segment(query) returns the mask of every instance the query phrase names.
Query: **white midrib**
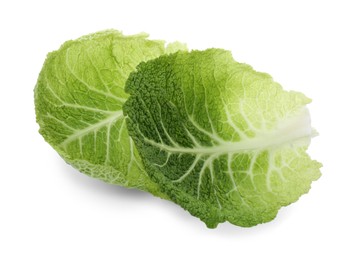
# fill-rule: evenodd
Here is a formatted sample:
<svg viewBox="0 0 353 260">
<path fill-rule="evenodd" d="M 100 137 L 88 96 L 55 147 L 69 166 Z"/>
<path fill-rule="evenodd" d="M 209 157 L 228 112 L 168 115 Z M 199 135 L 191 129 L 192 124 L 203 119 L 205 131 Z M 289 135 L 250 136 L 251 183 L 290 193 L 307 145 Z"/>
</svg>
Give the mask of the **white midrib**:
<svg viewBox="0 0 353 260">
<path fill-rule="evenodd" d="M 76 140 L 92 132 L 94 132 L 103 127 L 108 126 L 109 126 L 118 119 L 122 117 L 123 117 L 123 112 L 122 110 L 118 110 L 113 113 L 109 116 L 102 120 L 85 128 L 76 131 L 72 134 L 67 137 L 60 145 L 65 146 L 71 142 Z"/>
<path fill-rule="evenodd" d="M 253 138 L 244 139 L 238 142 L 225 141 L 213 146 L 204 146 L 184 147 L 176 145 L 172 146 L 167 144 L 159 143 L 149 139 L 145 139 L 146 142 L 163 150 L 172 153 L 183 153 L 204 155 L 217 154 L 229 154 L 248 151 L 258 150 L 262 150 L 279 147 L 288 144 L 292 144 L 302 140 L 306 144 L 308 144 L 315 133 L 311 126 L 310 119 L 310 115 L 307 109 L 305 107 L 300 113 L 281 122 L 274 130 L 258 134 Z"/>
</svg>

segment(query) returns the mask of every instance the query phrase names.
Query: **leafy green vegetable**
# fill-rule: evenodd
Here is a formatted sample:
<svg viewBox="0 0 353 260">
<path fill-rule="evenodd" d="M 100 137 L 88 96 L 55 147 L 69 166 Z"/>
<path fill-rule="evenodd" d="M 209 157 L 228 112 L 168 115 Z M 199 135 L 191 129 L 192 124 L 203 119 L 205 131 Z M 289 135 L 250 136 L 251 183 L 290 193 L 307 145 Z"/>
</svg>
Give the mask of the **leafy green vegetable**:
<svg viewBox="0 0 353 260">
<path fill-rule="evenodd" d="M 109 30 L 85 36 L 73 41 L 69 41 L 63 44 L 60 49 L 49 54 L 39 76 L 35 91 L 35 102 L 37 122 L 40 126 L 40 132 L 48 143 L 62 156 L 64 160 L 82 172 L 110 183 L 146 190 L 158 196 L 165 197 L 165 195 L 160 193 L 159 186 L 150 180 L 143 168 L 141 160 L 127 131 L 122 109 L 123 104 L 128 96 L 124 91 L 125 82 L 129 75 L 139 63 L 179 49 L 186 49 L 183 45 L 175 43 L 165 49 L 163 41 L 156 41 L 148 40 L 146 33 L 127 37 L 117 31 Z"/>
<path fill-rule="evenodd" d="M 116 31 L 110 30 L 89 35 L 64 43 L 60 49 L 49 54 L 39 76 L 35 91 L 36 118 L 43 136 L 66 161 L 82 172 L 110 183 L 146 190 L 157 196 L 172 200 L 205 222 L 208 227 L 216 227 L 218 223 L 226 221 L 242 226 L 251 226 L 272 220 L 280 208 L 293 202 L 310 189 L 311 182 L 319 178 L 321 164 L 310 159 L 306 151 L 314 132 L 310 124 L 310 115 L 305 105 L 311 101 L 301 93 L 284 91 L 269 75 L 254 71 L 250 66 L 235 62 L 229 52 L 217 49 L 202 51 L 182 52 L 186 47 L 176 42 L 164 47 L 164 42 L 148 40 L 146 33 L 127 37 Z"/>
<path fill-rule="evenodd" d="M 130 136 L 133 138 L 150 176 L 172 200 L 206 223 L 208 227 L 213 228 L 219 223 L 227 221 L 240 226 L 251 226 L 272 220 L 280 208 L 295 201 L 303 194 L 309 191 L 311 182 L 319 178 L 321 164 L 310 159 L 306 151 L 314 132 L 311 127 L 309 113 L 305 105 L 311 101 L 300 92 L 286 91 L 267 74 L 256 72 L 248 65 L 235 62 L 228 51 L 217 49 L 210 49 L 205 51 L 180 52 L 167 56 L 163 56 L 139 65 L 136 72 L 132 73 L 126 83 L 126 92 L 131 94 L 123 108 Z"/>
</svg>

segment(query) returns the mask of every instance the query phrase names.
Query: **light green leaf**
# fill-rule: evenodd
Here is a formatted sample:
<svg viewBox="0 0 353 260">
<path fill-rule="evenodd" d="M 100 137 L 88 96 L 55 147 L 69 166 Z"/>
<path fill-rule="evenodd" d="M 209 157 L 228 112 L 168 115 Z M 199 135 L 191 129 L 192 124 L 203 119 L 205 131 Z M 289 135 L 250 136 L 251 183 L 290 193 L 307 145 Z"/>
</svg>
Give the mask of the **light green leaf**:
<svg viewBox="0 0 353 260">
<path fill-rule="evenodd" d="M 321 164 L 310 159 L 306 151 L 313 133 L 310 123 L 310 116 L 306 106 L 311 101 L 300 92 L 286 91 L 267 74 L 256 72 L 248 65 L 235 62 L 229 51 L 210 49 L 205 51 L 193 51 L 189 53 L 178 53 L 161 57 L 138 66 L 137 71 L 131 74 L 126 84 L 126 91 L 131 95 L 123 107 L 130 135 L 134 140 L 150 176 L 172 200 L 206 223 L 208 227 L 216 227 L 218 223 L 226 221 L 242 226 L 251 226 L 272 220 L 280 208 L 295 201 L 303 194 L 309 191 L 311 182 L 319 178 Z"/>
<path fill-rule="evenodd" d="M 154 41 L 147 39 L 148 35 L 144 34 L 125 36 L 118 31 L 110 30 L 88 35 L 73 41 L 69 41 L 63 44 L 60 49 L 49 54 L 39 76 L 35 91 L 35 102 L 37 122 L 40 126 L 40 132 L 43 136 L 63 158 L 67 162 L 82 172 L 110 183 L 146 190 L 158 196 L 165 197 L 160 191 L 158 185 L 151 181 L 144 171 L 141 160 L 127 131 L 126 125 L 122 111 L 122 106 L 128 96 L 124 91 L 126 79 L 139 63 L 157 57 L 167 52 L 163 41 Z M 173 48 L 177 50 L 178 43 Z"/>
</svg>

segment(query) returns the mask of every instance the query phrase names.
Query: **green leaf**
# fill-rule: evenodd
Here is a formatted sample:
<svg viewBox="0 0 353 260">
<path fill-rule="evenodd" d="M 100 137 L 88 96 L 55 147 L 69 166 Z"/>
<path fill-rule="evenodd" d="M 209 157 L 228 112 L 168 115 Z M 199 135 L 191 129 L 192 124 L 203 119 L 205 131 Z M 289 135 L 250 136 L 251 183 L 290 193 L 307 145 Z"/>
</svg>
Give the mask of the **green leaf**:
<svg viewBox="0 0 353 260">
<path fill-rule="evenodd" d="M 131 95 L 123 107 L 130 135 L 134 140 L 150 176 L 172 200 L 206 223 L 208 227 L 213 228 L 219 223 L 227 221 L 240 226 L 251 226 L 272 220 L 280 208 L 295 201 L 303 194 L 309 191 L 311 182 L 319 178 L 321 164 L 310 159 L 306 151 L 314 132 L 311 127 L 309 113 L 305 105 L 311 101 L 300 92 L 286 91 L 267 74 L 254 71 L 250 66 L 234 61 L 230 52 L 218 49 L 210 49 L 205 51 L 193 51 L 189 53 L 178 53 L 158 58 L 139 65 L 136 72 L 131 74 L 126 84 L 126 91 Z"/>
<path fill-rule="evenodd" d="M 129 75 L 141 61 L 146 61 L 167 52 L 163 41 L 153 41 L 147 39 L 148 35 L 144 34 L 125 36 L 118 31 L 110 30 L 88 35 L 73 41 L 69 41 L 63 44 L 60 49 L 49 54 L 39 76 L 35 91 L 35 104 L 37 121 L 40 126 L 40 132 L 48 143 L 62 156 L 64 160 L 82 172 L 110 183 L 146 190 L 158 196 L 165 197 L 160 191 L 158 185 L 151 181 L 144 170 L 138 153 L 134 147 L 133 141 L 128 134 L 122 110 L 122 106 L 128 96 L 124 91 L 125 82 Z M 173 49 L 184 48 L 181 44 L 174 44 Z"/>
</svg>

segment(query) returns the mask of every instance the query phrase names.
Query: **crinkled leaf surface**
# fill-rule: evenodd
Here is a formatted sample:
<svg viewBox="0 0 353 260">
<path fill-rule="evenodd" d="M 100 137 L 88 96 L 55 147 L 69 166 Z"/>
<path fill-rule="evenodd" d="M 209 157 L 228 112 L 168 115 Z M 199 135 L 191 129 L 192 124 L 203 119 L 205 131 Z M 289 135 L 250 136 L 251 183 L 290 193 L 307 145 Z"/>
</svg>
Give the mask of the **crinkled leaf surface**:
<svg viewBox="0 0 353 260">
<path fill-rule="evenodd" d="M 175 202 L 206 223 L 208 227 L 216 227 L 218 223 L 226 221 L 242 226 L 251 226 L 272 220 L 280 208 L 293 202 L 310 189 L 312 181 L 319 178 L 321 164 L 310 159 L 306 151 L 313 133 L 310 123 L 310 118 L 306 105 L 311 101 L 301 93 L 286 91 L 267 74 L 256 72 L 248 65 L 235 62 L 229 52 L 217 49 L 210 49 L 205 51 L 181 52 L 167 56 L 163 56 L 139 65 L 137 71 L 131 74 L 126 85 L 126 91 L 131 95 L 124 106 L 129 132 L 136 144 L 148 172 L 152 179 L 161 185 L 162 190 Z"/>
<path fill-rule="evenodd" d="M 43 136 L 67 162 L 82 172 L 111 183 L 147 190 L 156 195 L 164 197 L 160 192 L 158 185 L 152 182 L 145 172 L 138 154 L 131 139 L 128 134 L 122 110 L 122 106 L 128 96 L 124 91 L 125 82 L 129 75 L 141 61 L 146 61 L 168 52 L 164 46 L 164 42 L 148 40 L 146 33 L 127 37 L 117 31 L 109 30 L 85 36 L 73 41 L 69 41 L 63 44 L 60 49 L 49 54 L 39 76 L 35 91 L 35 102 L 37 122 L 40 126 L 40 132 Z M 183 46 L 175 44 L 169 49 L 173 51 Z"/>
</svg>

